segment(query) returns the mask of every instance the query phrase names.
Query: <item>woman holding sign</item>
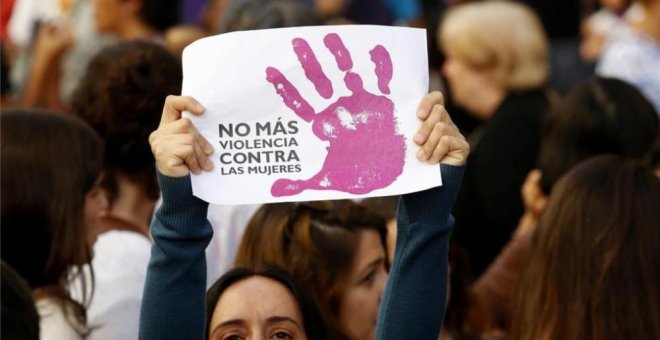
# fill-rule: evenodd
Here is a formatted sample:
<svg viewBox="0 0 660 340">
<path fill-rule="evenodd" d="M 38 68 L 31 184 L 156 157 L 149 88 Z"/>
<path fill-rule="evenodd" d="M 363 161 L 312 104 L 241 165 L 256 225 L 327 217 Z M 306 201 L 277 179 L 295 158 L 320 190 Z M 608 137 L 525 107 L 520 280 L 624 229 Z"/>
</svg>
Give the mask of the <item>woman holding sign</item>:
<svg viewBox="0 0 660 340">
<path fill-rule="evenodd" d="M 213 166 L 208 157 L 214 149 L 197 131 L 189 120 L 181 117 L 181 111 L 187 111 L 200 116 L 205 109 L 191 97 L 170 97 L 166 100 L 160 127 L 151 135 L 150 142 L 156 159 L 163 196 L 163 204 L 157 212 L 151 231 L 154 241 L 146 282 L 141 315 L 140 339 L 203 339 L 206 331 L 219 325 L 213 324 L 205 325 L 204 308 L 205 275 L 206 271 L 204 251 L 213 233 L 206 217 L 207 203 L 193 196 L 188 174 L 212 170 Z M 435 92 L 425 96 L 420 104 L 418 116 L 422 123 L 414 140 L 422 148 L 417 157 L 430 163 L 441 163 L 444 186 L 402 196 L 399 204 L 397 249 L 381 304 L 376 339 L 402 339 L 406 338 L 433 339 L 439 335 L 446 298 L 447 264 L 447 248 L 453 222 L 450 212 L 458 191 L 469 147 L 444 108 L 442 94 Z M 301 334 L 299 339 L 306 339 L 309 334 Z M 246 338 L 253 338 L 258 335 L 251 334 Z"/>
</svg>

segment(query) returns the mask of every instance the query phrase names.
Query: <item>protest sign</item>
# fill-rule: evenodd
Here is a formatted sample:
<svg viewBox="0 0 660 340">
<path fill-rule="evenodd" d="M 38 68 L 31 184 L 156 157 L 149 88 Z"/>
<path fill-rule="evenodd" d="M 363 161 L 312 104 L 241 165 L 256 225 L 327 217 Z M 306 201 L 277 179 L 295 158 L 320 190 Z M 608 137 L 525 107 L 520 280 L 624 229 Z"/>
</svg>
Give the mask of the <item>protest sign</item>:
<svg viewBox="0 0 660 340">
<path fill-rule="evenodd" d="M 421 124 L 416 115 L 417 106 L 428 90 L 428 75 L 425 30 L 374 26 L 318 26 L 228 33 L 198 40 L 185 49 L 183 56 L 184 77 L 182 94 L 192 96 L 205 106 L 206 112 L 200 116 L 187 115 L 200 132 L 216 149 L 211 158 L 215 166 L 213 171 L 191 176 L 194 194 L 204 200 L 218 204 L 246 204 L 393 195 L 421 190 L 440 185 L 439 168 L 419 161 L 415 157 L 418 148 L 411 139 Z"/>
</svg>

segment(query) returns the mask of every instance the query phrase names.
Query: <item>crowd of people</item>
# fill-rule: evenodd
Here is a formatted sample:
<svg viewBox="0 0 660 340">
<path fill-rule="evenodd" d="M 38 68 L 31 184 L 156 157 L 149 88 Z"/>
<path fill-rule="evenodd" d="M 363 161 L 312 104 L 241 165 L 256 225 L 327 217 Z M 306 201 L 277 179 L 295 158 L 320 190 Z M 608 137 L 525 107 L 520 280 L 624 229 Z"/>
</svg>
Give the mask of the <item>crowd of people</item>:
<svg viewBox="0 0 660 340">
<path fill-rule="evenodd" d="M 484 339 L 660 339 L 660 0 L 542 1 L 529 0 L 439 1 L 419 0 L 8 0 L 1 2 L 2 96 L 0 119 L 2 306 L 2 339 L 331 339 Z M 180 94 L 183 75 L 180 60 L 183 49 L 198 38 L 235 31 L 336 24 L 376 24 L 427 28 L 430 87 L 414 112 L 420 125 L 413 139 L 418 160 L 439 167 L 443 186 L 395 197 L 232 206 L 211 205 L 192 195 L 190 175 L 214 170 L 213 147 L 181 112 L 204 116 L 204 103 Z"/>
</svg>

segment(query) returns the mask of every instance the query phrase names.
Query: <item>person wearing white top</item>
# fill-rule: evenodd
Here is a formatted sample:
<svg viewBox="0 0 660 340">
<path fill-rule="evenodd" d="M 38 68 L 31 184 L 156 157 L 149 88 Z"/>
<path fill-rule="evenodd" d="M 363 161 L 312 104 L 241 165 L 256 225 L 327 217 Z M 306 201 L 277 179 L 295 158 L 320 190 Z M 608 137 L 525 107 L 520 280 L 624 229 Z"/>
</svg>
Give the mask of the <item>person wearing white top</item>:
<svg viewBox="0 0 660 340">
<path fill-rule="evenodd" d="M 645 10 L 639 20 L 628 23 L 622 23 L 615 28 L 609 36 L 605 48 L 597 65 L 596 72 L 600 76 L 617 78 L 626 81 L 635 86 L 642 92 L 653 105 L 660 117 L 660 0 L 639 0 Z"/>
<path fill-rule="evenodd" d="M 92 302 L 88 308 L 88 324 L 90 332 L 86 339 L 91 340 L 116 339 L 137 339 L 139 323 L 139 314 L 146 271 L 150 256 L 151 242 L 145 235 L 135 232 L 124 230 L 110 230 L 98 236 L 94 249 L 94 258 L 92 263 L 96 285 Z"/>
<path fill-rule="evenodd" d="M 36 300 L 36 304 L 37 310 L 40 317 L 39 326 L 41 330 L 40 335 L 40 340 L 81 340 L 85 339 L 84 335 L 85 331 L 85 327 L 77 322 L 75 319 L 67 316 L 61 306 L 52 298 L 44 298 Z"/>
</svg>

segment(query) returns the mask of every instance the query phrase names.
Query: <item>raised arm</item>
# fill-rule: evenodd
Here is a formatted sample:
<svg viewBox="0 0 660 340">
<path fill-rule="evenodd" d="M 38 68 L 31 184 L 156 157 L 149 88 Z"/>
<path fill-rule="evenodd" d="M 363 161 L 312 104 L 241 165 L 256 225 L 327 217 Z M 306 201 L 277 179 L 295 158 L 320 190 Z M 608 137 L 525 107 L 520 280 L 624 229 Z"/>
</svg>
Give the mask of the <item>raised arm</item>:
<svg viewBox="0 0 660 340">
<path fill-rule="evenodd" d="M 391 339 L 437 339 L 442 324 L 447 296 L 448 266 L 448 249 L 449 239 L 454 221 L 450 213 L 459 189 L 465 162 L 469 153 L 469 145 L 459 131 L 444 108 L 442 94 L 435 92 L 427 95 L 421 102 L 418 117 L 423 121 L 422 126 L 414 139 L 419 146 L 418 159 L 434 164 L 441 163 L 443 186 L 402 196 L 399 204 L 397 216 L 397 238 L 395 255 L 381 304 L 376 338 L 380 340 Z"/>
<path fill-rule="evenodd" d="M 212 164 L 208 158 L 213 152 L 212 146 L 197 132 L 188 119 L 181 117 L 181 112 L 186 111 L 200 115 L 204 110 L 193 98 L 169 96 L 165 103 L 160 126 L 149 138 L 156 161 L 163 199 L 163 203 L 157 211 L 151 227 L 151 233 L 154 240 L 145 285 L 141 310 L 139 339 L 203 339 L 205 332 L 205 300 L 206 273 L 205 250 L 213 234 L 211 226 L 206 217 L 208 204 L 193 196 L 189 173 L 212 170 Z"/>
</svg>

